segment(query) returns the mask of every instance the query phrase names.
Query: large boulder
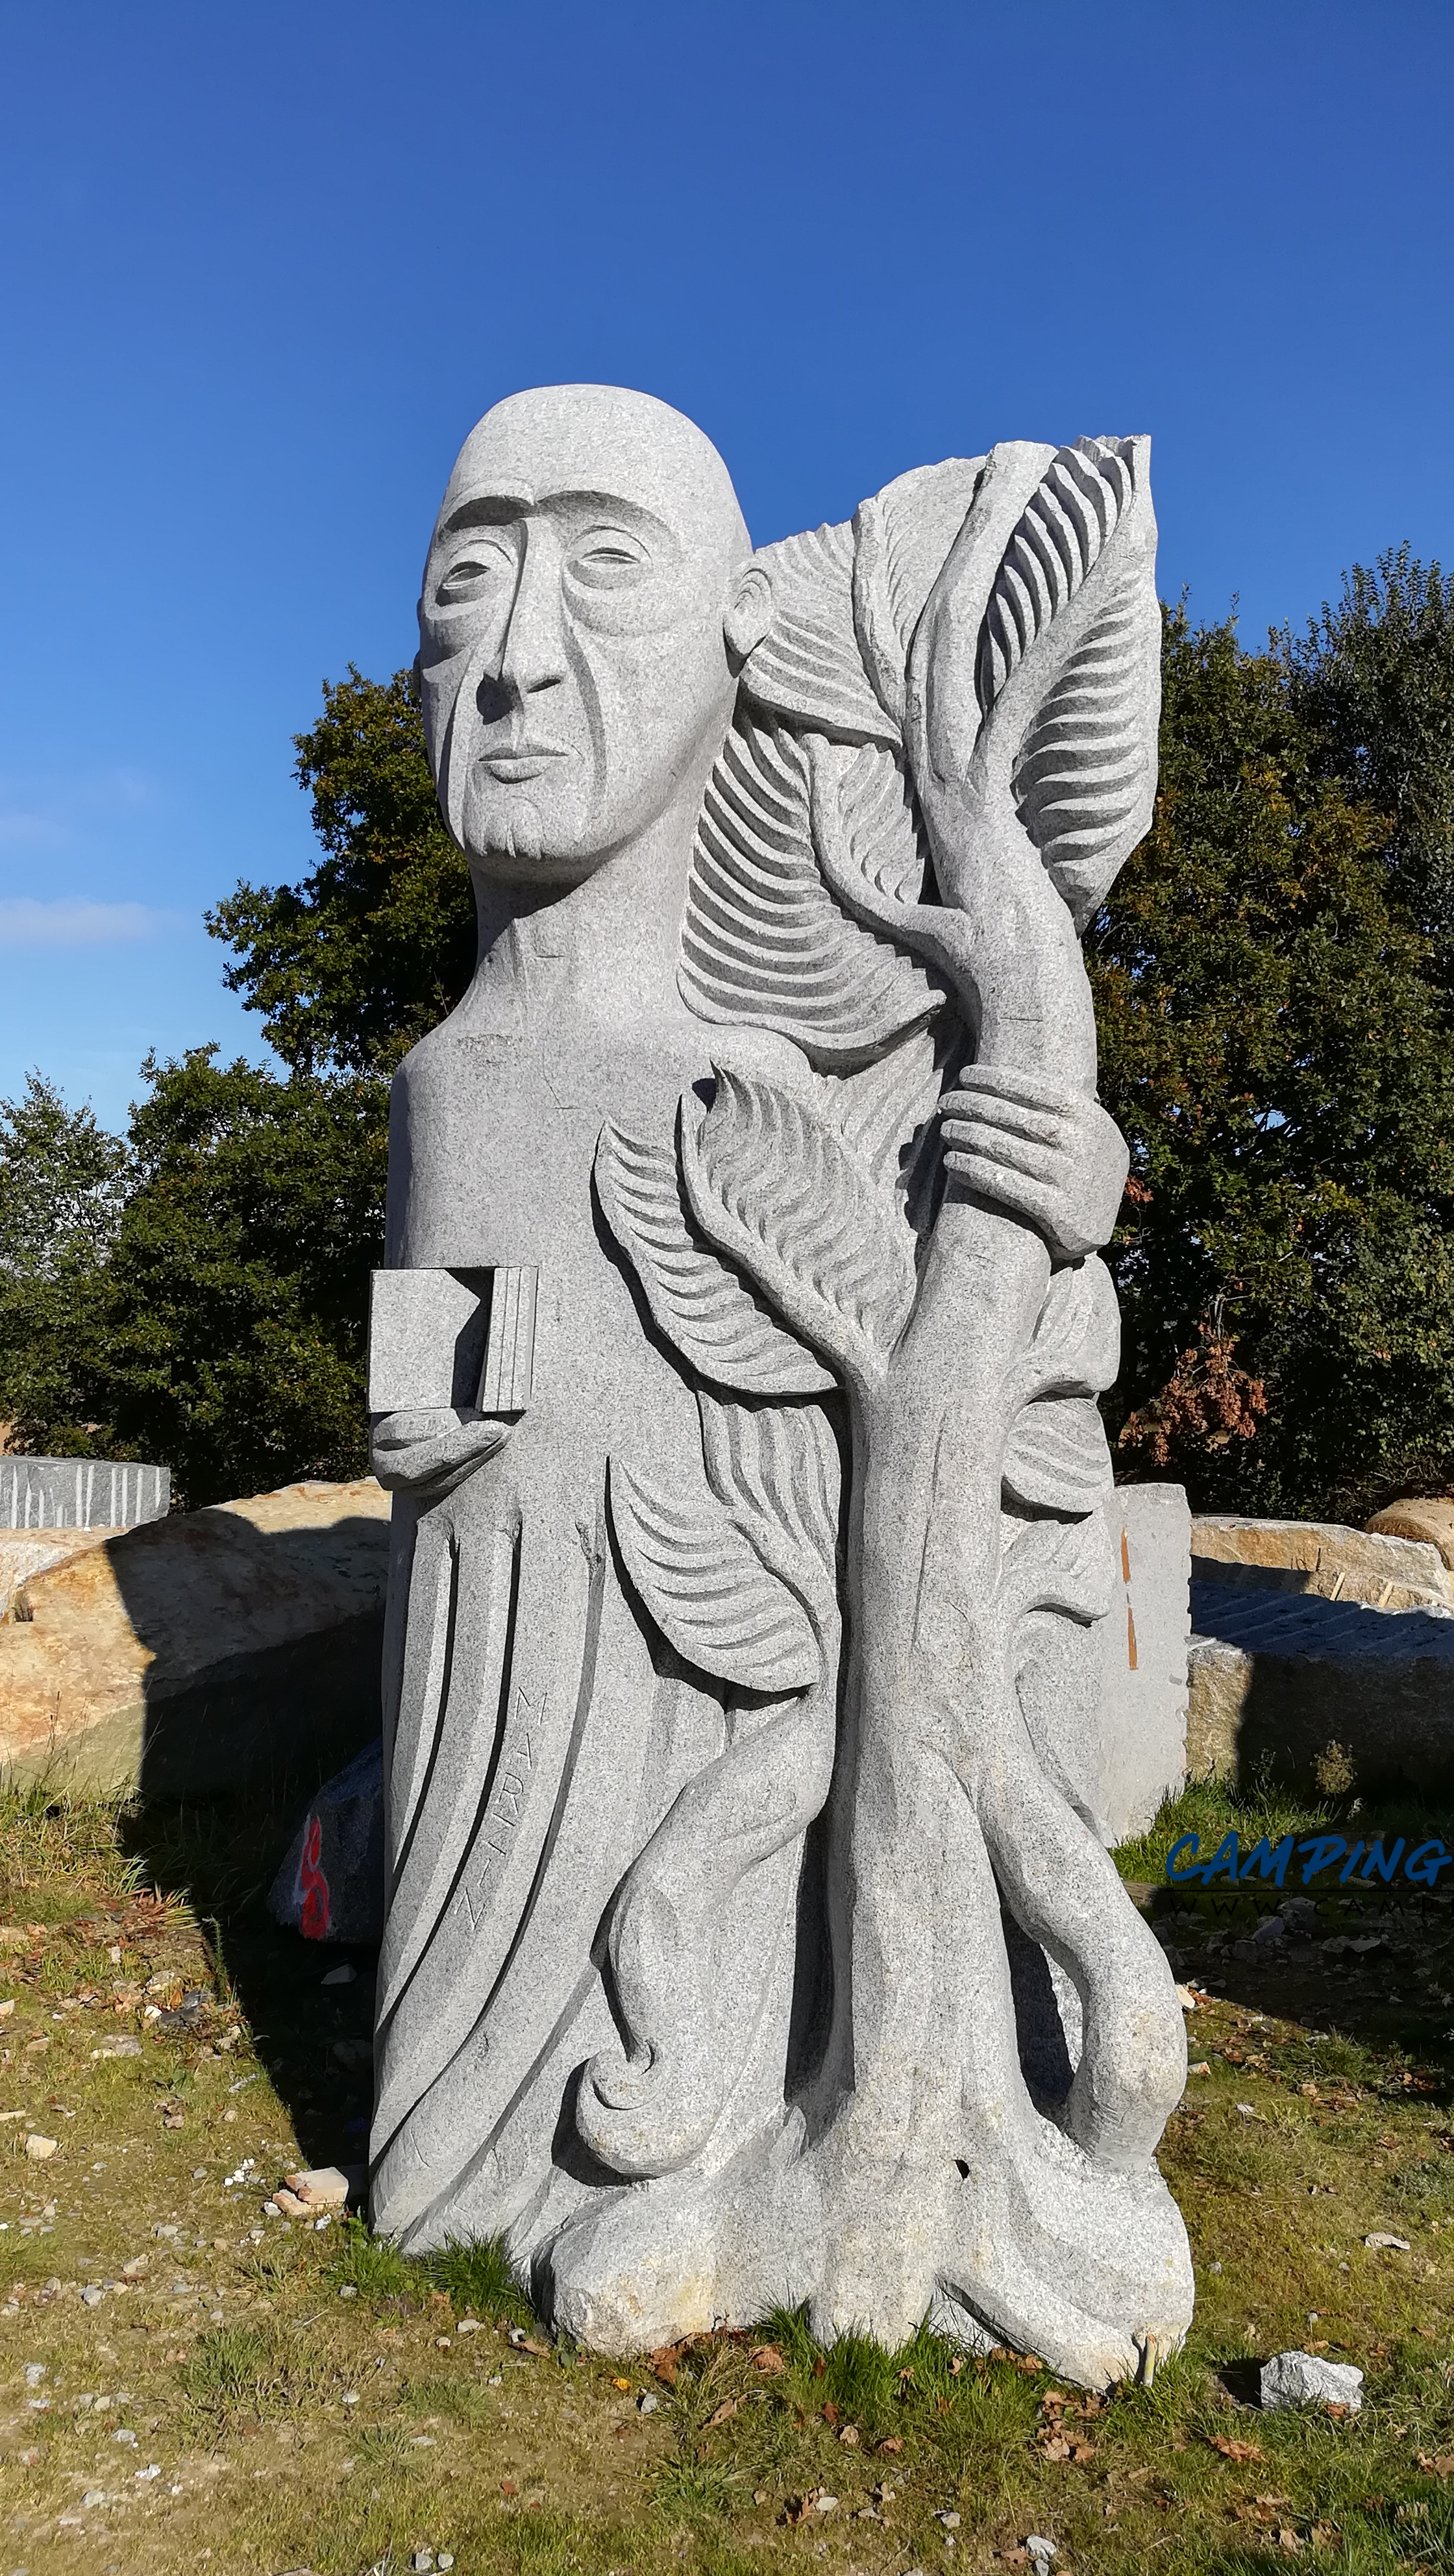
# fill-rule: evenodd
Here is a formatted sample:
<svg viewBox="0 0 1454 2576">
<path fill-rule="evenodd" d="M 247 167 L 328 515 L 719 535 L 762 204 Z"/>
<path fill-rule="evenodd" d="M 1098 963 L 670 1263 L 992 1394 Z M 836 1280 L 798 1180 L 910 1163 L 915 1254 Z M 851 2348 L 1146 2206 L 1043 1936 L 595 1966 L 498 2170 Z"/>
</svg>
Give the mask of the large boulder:
<svg viewBox="0 0 1454 2576">
<path fill-rule="evenodd" d="M 19 1581 L 0 1629 L 0 1768 L 13 1779 L 49 1778 L 103 1790 L 131 1784 L 162 1794 L 192 1794 L 256 1782 L 261 1772 L 318 1774 L 377 1733 L 380 1723 L 379 1673 L 389 1548 L 389 1498 L 372 1478 L 339 1484 L 305 1483 L 133 1528 L 85 1546 L 69 1531 L 66 1554 Z"/>
<path fill-rule="evenodd" d="M 1369 1532 L 1409 1541 L 1422 1542 L 1436 1549 L 1445 1568 L 1454 1572 L 1454 1499 L 1398 1500 L 1374 1516 L 1367 1525 Z"/>
<path fill-rule="evenodd" d="M 1274 1590 L 1359 1602 L 1383 1609 L 1454 1608 L 1454 1585 L 1446 1561 L 1424 1531 L 1387 1528 L 1384 1515 L 1367 1532 L 1336 1524 L 1209 1513 L 1196 1516 L 1191 1535 L 1193 1579 L 1263 1591 Z"/>
</svg>

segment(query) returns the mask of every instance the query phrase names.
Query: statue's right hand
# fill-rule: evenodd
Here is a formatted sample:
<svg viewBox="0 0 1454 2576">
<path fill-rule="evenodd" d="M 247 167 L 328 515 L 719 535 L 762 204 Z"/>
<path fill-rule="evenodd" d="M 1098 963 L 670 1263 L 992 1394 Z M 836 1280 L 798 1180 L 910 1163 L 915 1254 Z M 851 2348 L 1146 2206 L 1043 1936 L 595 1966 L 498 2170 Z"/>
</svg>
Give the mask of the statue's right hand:
<svg viewBox="0 0 1454 2576">
<path fill-rule="evenodd" d="M 513 1425 L 503 1418 L 462 1409 L 430 1408 L 397 1411 L 374 1417 L 371 1433 L 371 1465 L 376 1478 L 388 1490 L 414 1491 L 436 1486 L 443 1492 L 502 1447 Z"/>
</svg>

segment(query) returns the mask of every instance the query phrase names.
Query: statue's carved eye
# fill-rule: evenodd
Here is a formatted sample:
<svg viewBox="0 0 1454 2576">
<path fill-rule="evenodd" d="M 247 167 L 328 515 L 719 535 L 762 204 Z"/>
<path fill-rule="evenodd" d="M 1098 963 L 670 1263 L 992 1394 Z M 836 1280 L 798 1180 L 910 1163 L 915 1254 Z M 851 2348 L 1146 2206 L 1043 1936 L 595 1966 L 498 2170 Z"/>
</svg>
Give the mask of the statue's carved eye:
<svg viewBox="0 0 1454 2576">
<path fill-rule="evenodd" d="M 435 598 L 438 606 L 447 607 L 476 599 L 505 582 L 513 581 L 516 567 L 513 555 L 503 546 L 490 545 L 475 548 L 448 565 L 436 588 Z"/>
<path fill-rule="evenodd" d="M 571 552 L 570 577 L 587 589 L 608 590 L 633 585 L 651 572 L 651 559 L 644 545 L 625 530 L 603 528 L 587 532 Z"/>
</svg>

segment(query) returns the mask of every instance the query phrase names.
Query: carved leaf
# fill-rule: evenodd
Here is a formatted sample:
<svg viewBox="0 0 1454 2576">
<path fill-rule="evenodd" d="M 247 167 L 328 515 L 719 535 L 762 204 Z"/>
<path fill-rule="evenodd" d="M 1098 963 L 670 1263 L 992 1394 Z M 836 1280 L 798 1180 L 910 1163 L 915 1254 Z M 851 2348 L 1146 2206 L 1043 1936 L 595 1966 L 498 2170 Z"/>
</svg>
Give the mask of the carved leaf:
<svg viewBox="0 0 1454 2576">
<path fill-rule="evenodd" d="M 980 633 L 975 686 L 986 724 L 1000 708 L 1011 729 L 1003 746 L 1016 813 L 1078 925 L 1083 927 L 1149 822 L 1154 798 L 1159 671 L 1159 615 L 1155 595 L 1149 499 L 1137 490 L 1136 442 L 1083 440 L 1057 453 L 1014 528 L 993 588 Z M 1009 685 L 1037 642 L 1055 630 L 1037 705 L 1030 673 L 1018 691 Z"/>
<path fill-rule="evenodd" d="M 1016 1402 L 1025 1403 L 1042 1396 L 1094 1396 L 1112 1386 L 1119 1366 L 1120 1320 L 1114 1286 L 1104 1262 L 1094 1254 L 1078 1264 L 1061 1269 L 1052 1275 L 1031 1342 L 1018 1365 L 1012 1387 Z"/>
<path fill-rule="evenodd" d="M 1000 1581 L 1000 1598 L 1012 1623 L 1038 1610 L 1053 1610 L 1088 1626 L 1108 1612 L 1114 1598 L 1115 1570 L 1103 1511 L 1093 1509 L 1087 1517 L 1070 1521 L 1039 1521 L 1027 1524 L 1012 1540 L 1004 1559 Z"/>
<path fill-rule="evenodd" d="M 1001 1471 L 1004 1499 L 1027 1508 L 1074 1516 L 1092 1511 L 1112 1486 L 1112 1467 L 1105 1431 L 1095 1402 L 1087 1397 L 1044 1398 L 1023 1408 L 1013 1426 Z"/>
<path fill-rule="evenodd" d="M 934 1118 L 940 1096 L 943 1046 L 934 1029 L 922 1027 L 908 1034 L 875 1062 L 851 1074 L 819 1076 L 818 1093 L 825 1114 L 866 1168 L 877 1178 L 898 1186 L 907 1182 L 907 1152 Z"/>
<path fill-rule="evenodd" d="M 854 577 L 855 618 L 864 659 L 888 708 L 902 717 L 905 663 L 916 625 L 971 504 L 986 460 L 954 458 L 901 475 L 862 506 L 853 523 L 857 542 Z"/>
<path fill-rule="evenodd" d="M 826 1609 L 835 1591 L 840 1521 L 842 1462 L 832 1424 L 818 1405 L 769 1406 L 722 1403 L 704 1391 L 698 1397 L 707 1481 L 719 1501 L 750 1521 L 767 1556 L 774 1553 L 764 1534 L 775 1530 L 790 1556 L 777 1558 L 809 1600 Z"/>
<path fill-rule="evenodd" d="M 718 1068 L 716 1099 L 694 1136 L 684 1122 L 681 1142 L 683 1175 L 692 1212 L 702 1230 L 756 1281 L 789 1324 L 838 1365 L 861 1376 L 877 1378 L 910 1310 L 915 1284 L 912 1236 L 863 1165 L 816 1109 L 777 1086 Z"/>
<path fill-rule="evenodd" d="M 598 1202 L 617 1242 L 631 1262 L 655 1322 L 692 1369 L 716 1384 L 759 1396 L 796 1396 L 828 1390 L 836 1382 L 808 1348 L 779 1322 L 740 1271 L 702 1240 L 688 1219 L 675 1148 L 635 1140 L 607 1123 L 598 1142 L 594 1170 Z"/>
<path fill-rule="evenodd" d="M 976 685 L 982 715 L 987 715 L 1029 648 L 1081 588 L 1134 495 L 1131 466 L 1118 442 L 1082 439 L 1058 452 L 1026 507 L 1010 539 L 985 612 L 977 660 Z"/>
<path fill-rule="evenodd" d="M 900 762 L 879 746 L 865 746 L 851 752 L 831 750 L 808 739 L 813 766 L 824 760 L 832 765 L 837 785 L 839 838 L 849 865 L 869 890 L 896 902 L 913 903 L 923 898 L 929 858 L 906 774 Z"/>
<path fill-rule="evenodd" d="M 898 746 L 899 726 L 876 696 L 864 664 L 854 620 L 854 540 L 851 526 L 838 524 L 799 534 L 758 550 L 753 561 L 767 574 L 772 596 L 772 619 L 767 635 L 748 657 L 741 675 L 742 690 L 762 709 L 850 742 L 876 740 Z"/>
<path fill-rule="evenodd" d="M 768 1566 L 741 1519 L 707 1496 L 690 1503 L 654 1496 L 614 1457 L 609 1470 L 613 1525 L 630 1577 L 647 1611 L 672 1646 L 692 1665 L 734 1686 L 779 1695 L 810 1688 L 820 1677 L 823 1653 L 807 1606 L 783 1574 Z"/>
<path fill-rule="evenodd" d="M 864 1063 L 903 1029 L 927 1019 L 941 999 L 941 987 L 891 940 L 851 919 L 825 885 L 815 855 L 811 822 L 809 754 L 792 734 L 740 711 L 711 775 L 695 835 L 678 980 L 687 1004 L 705 1020 L 772 1028 L 800 1045 L 815 1065 L 837 1067 Z M 874 798 L 860 797 L 859 838 L 868 860 L 893 876 L 923 868 L 901 774 L 890 754 L 865 753 L 870 778 L 887 769 Z"/>
</svg>

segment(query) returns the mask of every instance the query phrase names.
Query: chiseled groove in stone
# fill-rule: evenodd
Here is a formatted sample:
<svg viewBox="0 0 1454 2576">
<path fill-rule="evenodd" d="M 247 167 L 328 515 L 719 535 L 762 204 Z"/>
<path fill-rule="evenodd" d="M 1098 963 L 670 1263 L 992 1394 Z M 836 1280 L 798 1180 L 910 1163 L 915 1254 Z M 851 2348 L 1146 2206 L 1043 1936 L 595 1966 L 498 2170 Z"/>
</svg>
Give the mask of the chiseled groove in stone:
<svg viewBox="0 0 1454 2576">
<path fill-rule="evenodd" d="M 457 2170 L 441 2183 L 432 2200 L 408 2222 L 399 2241 L 405 2249 L 427 2238 L 438 2209 L 454 2207 L 482 2172 L 544 2066 L 584 2006 L 598 1977 L 594 1960 L 589 1962 L 530 2063 L 521 2073 L 507 2101 L 480 2144 Z M 462 2045 L 467 2046 L 475 2034 L 472 2030 Z"/>
<path fill-rule="evenodd" d="M 506 1691 L 512 1666 L 520 1587 L 521 1532 L 518 1516 L 510 1529 L 497 1526 L 491 1532 L 489 1573 L 480 1626 L 486 1642 L 478 1696 L 469 1721 L 459 1727 L 463 1747 L 484 1738 L 483 1711 L 492 1700 L 495 1708 L 485 1779 L 463 1836 L 456 1834 L 459 1814 L 467 1810 L 468 1782 L 462 1779 L 450 1819 L 439 1832 L 433 1865 L 407 1916 L 398 1952 L 390 1956 L 387 1985 L 379 1996 L 378 2027 L 383 2034 L 429 1949 L 475 1853 L 506 1746 Z M 392 1911 L 410 1904 L 406 1869 L 401 1861 Z M 447 1868 L 449 1884 L 437 1904 L 428 1904 L 429 1895 Z M 453 1670 L 447 1698 L 454 1700 Z"/>
<path fill-rule="evenodd" d="M 400 1717 L 394 1738 L 390 1802 L 397 1859 L 393 1874 L 395 1886 L 402 1874 L 435 1756 L 448 1672 L 448 1650 L 453 1628 L 457 1563 L 452 1534 L 445 1523 L 424 1521 L 416 1535 L 415 1558 L 410 1577 L 411 1598 L 421 1553 L 427 1544 L 430 1561 L 424 1576 L 434 1579 L 422 1673 L 406 1647 Z M 410 1723 L 405 1714 L 412 1708 L 418 1711 Z"/>
</svg>

